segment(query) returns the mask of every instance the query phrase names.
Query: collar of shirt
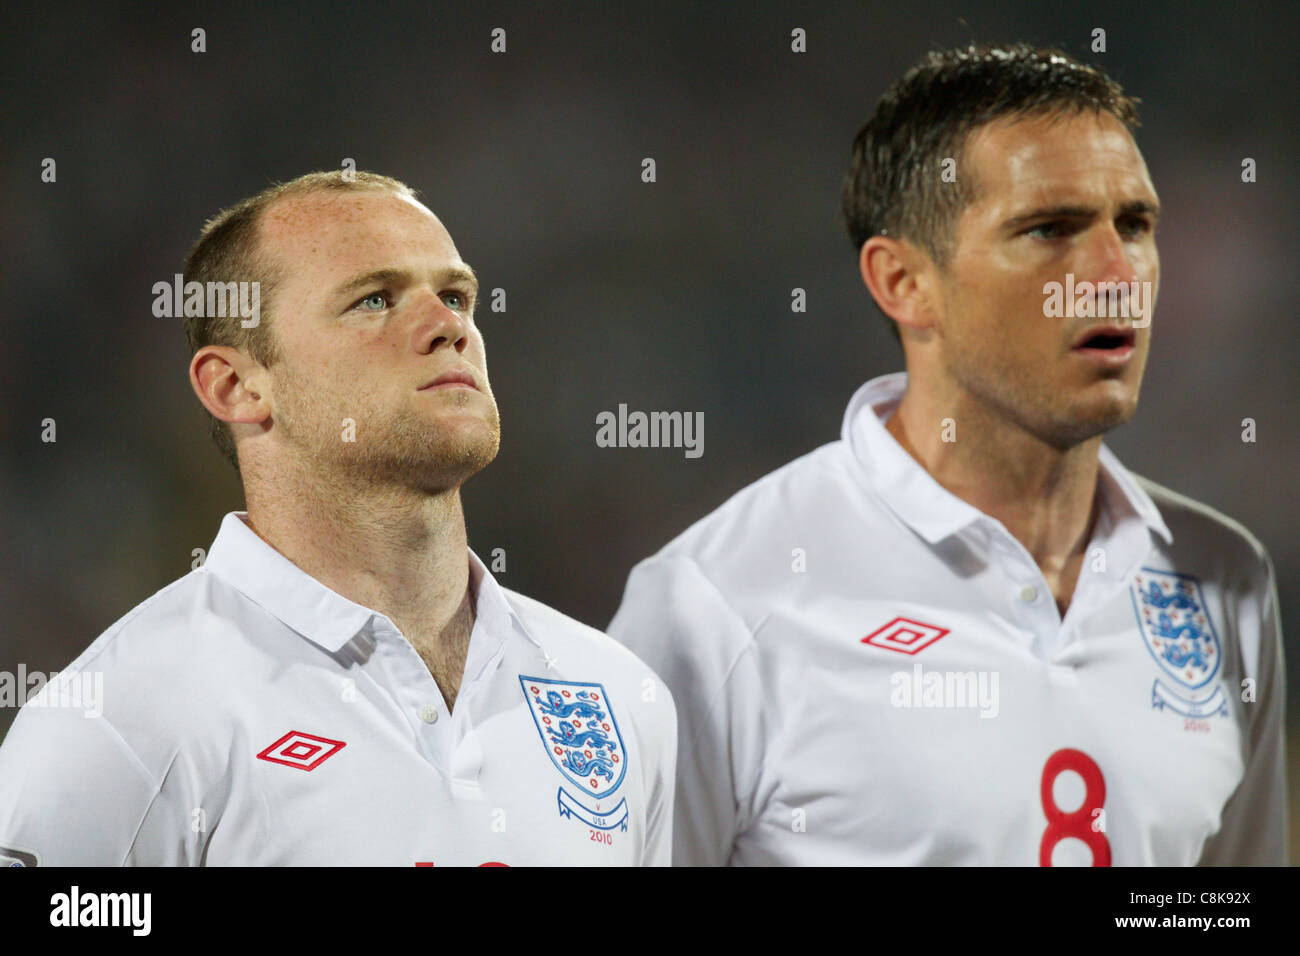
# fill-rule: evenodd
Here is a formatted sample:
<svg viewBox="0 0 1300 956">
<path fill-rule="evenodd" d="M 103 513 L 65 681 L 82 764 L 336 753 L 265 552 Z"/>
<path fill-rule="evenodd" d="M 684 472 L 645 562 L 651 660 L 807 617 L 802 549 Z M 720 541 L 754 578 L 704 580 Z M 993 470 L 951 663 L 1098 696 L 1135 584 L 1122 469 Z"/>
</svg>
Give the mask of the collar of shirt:
<svg viewBox="0 0 1300 956">
<path fill-rule="evenodd" d="M 844 417 L 842 436 L 870 486 L 894 514 L 932 545 L 976 523 L 991 523 L 1009 537 L 1003 524 L 946 490 L 886 430 L 884 422 L 896 408 L 906 388 L 907 374 L 902 372 L 880 376 L 861 386 L 851 399 Z M 1124 523 L 1126 518 L 1135 518 L 1170 544 L 1173 537 L 1152 500 L 1103 443 L 1099 455 L 1100 524 L 1111 530 Z"/>
<path fill-rule="evenodd" d="M 375 620 L 400 633 L 386 615 L 351 601 L 309 575 L 257 535 L 246 523 L 247 512 L 233 512 L 226 514 L 205 563 L 204 570 L 213 573 L 296 632 L 334 655 L 348 642 Z M 532 640 L 491 573 L 472 550 L 468 550 L 470 585 L 475 594 L 476 617 L 463 681 L 468 685 L 497 655 L 512 627 L 518 627 L 525 637 Z"/>
</svg>

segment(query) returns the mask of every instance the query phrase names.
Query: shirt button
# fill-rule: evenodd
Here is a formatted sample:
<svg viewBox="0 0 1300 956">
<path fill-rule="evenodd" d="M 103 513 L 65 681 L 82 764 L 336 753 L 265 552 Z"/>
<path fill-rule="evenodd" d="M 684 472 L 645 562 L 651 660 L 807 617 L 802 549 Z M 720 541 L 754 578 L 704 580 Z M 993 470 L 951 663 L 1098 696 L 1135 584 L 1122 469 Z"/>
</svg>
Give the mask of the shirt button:
<svg viewBox="0 0 1300 956">
<path fill-rule="evenodd" d="M 419 716 L 421 720 L 429 724 L 435 723 L 438 719 L 438 709 L 433 705 L 424 705 L 419 712 Z"/>
<path fill-rule="evenodd" d="M 1023 602 L 1028 603 L 1032 603 L 1038 597 L 1038 590 L 1036 586 L 1032 585 L 1025 585 L 1020 592 L 1020 597 Z"/>
</svg>

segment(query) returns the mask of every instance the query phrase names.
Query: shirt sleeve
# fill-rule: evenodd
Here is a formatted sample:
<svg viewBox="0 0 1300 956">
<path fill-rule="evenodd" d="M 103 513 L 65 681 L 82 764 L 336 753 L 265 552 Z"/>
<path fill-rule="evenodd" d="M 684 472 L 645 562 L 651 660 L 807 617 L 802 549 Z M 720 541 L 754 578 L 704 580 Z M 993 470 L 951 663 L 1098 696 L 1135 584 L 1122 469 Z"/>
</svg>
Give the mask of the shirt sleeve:
<svg viewBox="0 0 1300 956">
<path fill-rule="evenodd" d="M 43 706 L 40 696 L 21 709 L 0 749 L 0 854 L 8 850 L 33 855 L 41 866 L 124 866 L 157 791 L 149 775 L 108 720 L 74 707 Z"/>
<path fill-rule="evenodd" d="M 643 865 L 669 867 L 672 861 L 672 833 L 675 791 L 675 769 L 677 742 L 677 725 L 675 707 L 671 694 L 665 687 L 659 687 L 651 703 L 655 706 L 665 706 L 670 719 L 664 722 L 659 747 L 659 758 L 656 762 L 655 773 L 647 814 L 647 834 Z M 648 678 L 654 683 L 658 678 Z"/>
<path fill-rule="evenodd" d="M 1255 681 L 1254 700 L 1244 702 L 1245 769 L 1240 783 L 1225 806 L 1219 831 L 1204 844 L 1199 866 L 1240 866 L 1285 865 L 1288 851 L 1287 815 L 1287 785 L 1285 747 L 1285 686 L 1281 626 L 1275 579 L 1271 561 L 1265 552 L 1261 572 L 1239 617 L 1245 678 Z M 1252 632 L 1258 634 L 1258 640 L 1251 640 Z"/>
<path fill-rule="evenodd" d="M 672 860 L 675 865 L 725 865 L 730 861 L 734 842 L 751 819 L 765 731 L 752 637 L 744 622 L 692 560 L 655 558 L 637 565 L 629 579 L 622 604 L 607 631 L 653 668 L 667 684 L 677 705 L 677 776 L 673 823 Z"/>
</svg>

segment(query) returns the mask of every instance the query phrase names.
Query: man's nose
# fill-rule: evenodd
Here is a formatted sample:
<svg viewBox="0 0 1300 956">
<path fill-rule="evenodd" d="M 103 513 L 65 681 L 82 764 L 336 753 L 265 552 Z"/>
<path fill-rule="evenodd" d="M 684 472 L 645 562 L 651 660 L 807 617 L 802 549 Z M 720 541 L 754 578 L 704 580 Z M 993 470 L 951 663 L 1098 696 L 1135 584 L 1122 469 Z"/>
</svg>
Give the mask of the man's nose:
<svg viewBox="0 0 1300 956">
<path fill-rule="evenodd" d="M 439 295 L 428 293 L 428 301 L 421 301 L 417 308 L 417 319 L 413 332 L 413 348 L 421 354 L 430 353 L 445 345 L 451 345 L 458 353 L 463 352 L 468 342 L 468 319 L 463 312 L 450 308 Z"/>
<path fill-rule="evenodd" d="M 1098 282 L 1129 283 L 1139 281 L 1140 276 L 1124 240 L 1112 222 L 1094 231 L 1088 250 L 1088 271 L 1092 273 L 1078 278 Z"/>
</svg>

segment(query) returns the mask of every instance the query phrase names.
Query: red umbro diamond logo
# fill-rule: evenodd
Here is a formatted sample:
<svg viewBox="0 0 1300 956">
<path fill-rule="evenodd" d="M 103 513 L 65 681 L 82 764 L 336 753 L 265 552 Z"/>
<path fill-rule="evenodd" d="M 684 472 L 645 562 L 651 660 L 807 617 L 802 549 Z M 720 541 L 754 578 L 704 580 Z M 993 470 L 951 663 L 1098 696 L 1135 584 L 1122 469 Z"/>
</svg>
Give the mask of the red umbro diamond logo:
<svg viewBox="0 0 1300 956">
<path fill-rule="evenodd" d="M 945 636 L 951 630 L 901 617 L 897 617 L 876 631 L 862 639 L 864 643 L 907 654 L 914 655 Z"/>
<path fill-rule="evenodd" d="M 260 759 L 311 772 L 345 746 L 345 742 L 328 739 L 297 731 L 291 731 L 256 756 Z"/>
</svg>

